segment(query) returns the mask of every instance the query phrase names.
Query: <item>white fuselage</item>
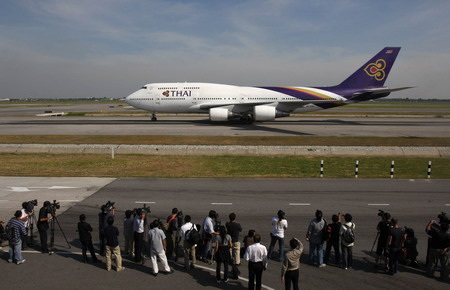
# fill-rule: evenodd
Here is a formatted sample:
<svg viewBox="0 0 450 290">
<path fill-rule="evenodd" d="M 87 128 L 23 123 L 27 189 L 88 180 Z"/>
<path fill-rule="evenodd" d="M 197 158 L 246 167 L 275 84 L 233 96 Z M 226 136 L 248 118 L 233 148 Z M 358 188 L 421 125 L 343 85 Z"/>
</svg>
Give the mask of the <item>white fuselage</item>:
<svg viewBox="0 0 450 290">
<path fill-rule="evenodd" d="M 184 113 L 208 113 L 208 108 L 221 107 L 227 108 L 229 111 L 239 113 L 247 111 L 249 107 L 261 105 L 276 107 L 276 110 L 287 113 L 313 111 L 322 109 L 322 108 L 298 98 L 285 94 L 263 88 L 253 87 L 244 87 L 229 85 L 205 83 L 152 83 L 144 86 L 139 90 L 126 97 L 126 102 L 130 105 L 137 108 L 153 112 Z M 302 87 L 296 87 L 300 89 L 307 89 L 328 97 L 328 101 L 343 102 L 347 99 L 331 92 L 319 89 Z"/>
</svg>

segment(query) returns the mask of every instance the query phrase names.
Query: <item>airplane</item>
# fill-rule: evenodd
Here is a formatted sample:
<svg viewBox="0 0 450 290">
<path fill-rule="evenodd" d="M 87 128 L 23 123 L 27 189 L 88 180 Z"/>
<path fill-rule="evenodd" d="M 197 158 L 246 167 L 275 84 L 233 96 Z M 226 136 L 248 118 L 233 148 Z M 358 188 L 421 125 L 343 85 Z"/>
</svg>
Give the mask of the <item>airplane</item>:
<svg viewBox="0 0 450 290">
<path fill-rule="evenodd" d="M 345 80 L 338 85 L 327 87 L 288 86 L 284 87 L 254 87 L 207 83 L 150 83 L 125 98 L 126 103 L 136 108 L 152 112 L 152 121 L 157 121 L 156 112 L 175 113 L 208 113 L 210 121 L 219 122 L 234 120 L 239 120 L 244 123 L 251 123 L 255 121 L 272 121 L 280 117 L 287 117 L 292 113 L 309 112 L 386 97 L 392 92 L 408 89 L 413 87 L 388 88 L 384 84 L 401 47 L 385 47 L 377 54 Z"/>
</svg>

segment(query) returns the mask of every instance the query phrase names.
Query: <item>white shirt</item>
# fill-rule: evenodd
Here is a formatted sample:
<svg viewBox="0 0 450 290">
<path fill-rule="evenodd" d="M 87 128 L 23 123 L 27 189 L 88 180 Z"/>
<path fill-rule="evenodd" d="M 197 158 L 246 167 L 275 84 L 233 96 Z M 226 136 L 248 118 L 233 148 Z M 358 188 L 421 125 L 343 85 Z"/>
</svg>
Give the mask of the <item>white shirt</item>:
<svg viewBox="0 0 450 290">
<path fill-rule="evenodd" d="M 262 262 L 265 264 L 267 261 L 267 248 L 259 243 L 255 243 L 247 247 L 247 249 L 244 255 L 244 259 L 248 261 L 255 262 Z"/>
<path fill-rule="evenodd" d="M 144 233 L 144 220 L 139 217 L 141 216 L 136 216 L 136 217 L 133 224 L 133 230 L 138 233 Z"/>
<path fill-rule="evenodd" d="M 25 228 L 29 228 L 30 224 L 30 217 L 26 212 L 26 210 L 22 208 L 21 211 L 22 215 L 21 215 L 20 219 L 24 224 Z M 25 220 L 21 220 L 26 217 L 27 217 Z"/>
<path fill-rule="evenodd" d="M 284 238 L 284 232 L 286 228 L 287 230 L 288 224 L 286 219 L 279 221 L 277 217 L 274 217 L 272 220 L 273 229 L 272 234 L 280 238 Z"/>
<path fill-rule="evenodd" d="M 207 232 L 205 233 L 212 234 L 214 231 L 214 227 L 212 218 L 210 218 L 209 216 L 205 218 L 204 223 L 202 229 L 202 231 Z"/>
<path fill-rule="evenodd" d="M 196 226 L 194 225 L 190 222 L 186 223 L 179 229 L 179 236 L 181 237 L 181 241 L 185 241 L 186 237 L 186 232 L 192 229 L 193 225 L 196 230 L 197 230 Z"/>
</svg>

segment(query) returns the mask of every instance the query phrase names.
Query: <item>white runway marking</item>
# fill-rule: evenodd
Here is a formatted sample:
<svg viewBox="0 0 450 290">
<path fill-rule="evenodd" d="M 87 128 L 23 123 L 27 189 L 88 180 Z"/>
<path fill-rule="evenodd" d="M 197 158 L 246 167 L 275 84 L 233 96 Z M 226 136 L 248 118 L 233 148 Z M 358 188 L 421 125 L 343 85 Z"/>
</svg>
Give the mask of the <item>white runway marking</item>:
<svg viewBox="0 0 450 290">
<path fill-rule="evenodd" d="M 79 200 L 57 200 L 57 202 L 79 202 Z"/>
<path fill-rule="evenodd" d="M 136 204 L 154 204 L 157 202 L 147 201 L 135 201 Z"/>
<path fill-rule="evenodd" d="M 211 205 L 232 205 L 232 203 L 211 203 Z"/>
<path fill-rule="evenodd" d="M 312 204 L 310 203 L 289 203 L 290 206 L 309 206 Z"/>
<path fill-rule="evenodd" d="M 381 204 L 366 204 L 369 206 L 388 206 L 391 204 L 383 204 L 379 203 Z"/>
</svg>

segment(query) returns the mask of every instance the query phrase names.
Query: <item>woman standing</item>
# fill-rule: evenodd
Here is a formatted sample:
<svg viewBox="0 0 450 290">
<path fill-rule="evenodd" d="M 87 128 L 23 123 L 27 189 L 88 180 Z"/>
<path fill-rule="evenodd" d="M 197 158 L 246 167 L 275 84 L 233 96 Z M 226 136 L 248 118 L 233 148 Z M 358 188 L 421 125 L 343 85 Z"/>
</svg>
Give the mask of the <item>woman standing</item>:
<svg viewBox="0 0 450 290">
<path fill-rule="evenodd" d="M 221 283 L 221 273 L 220 275 L 221 264 L 225 265 L 224 266 L 224 278 L 223 280 L 226 284 L 228 281 L 228 266 L 231 262 L 230 250 L 232 246 L 232 241 L 231 236 L 227 234 L 226 227 L 222 225 L 220 227 L 219 234 L 216 240 L 216 258 L 215 256 L 217 266 L 216 267 L 216 279 L 217 283 Z"/>
<path fill-rule="evenodd" d="M 271 239 L 271 241 L 268 253 L 268 259 L 271 259 L 272 252 L 276 242 L 278 241 L 279 245 L 279 254 L 278 261 L 282 261 L 282 260 L 284 256 L 284 233 L 288 226 L 287 220 L 286 220 L 285 216 L 285 212 L 281 210 L 279 210 L 276 218 L 275 216 L 272 220 L 273 231 L 270 233 Z"/>
</svg>

